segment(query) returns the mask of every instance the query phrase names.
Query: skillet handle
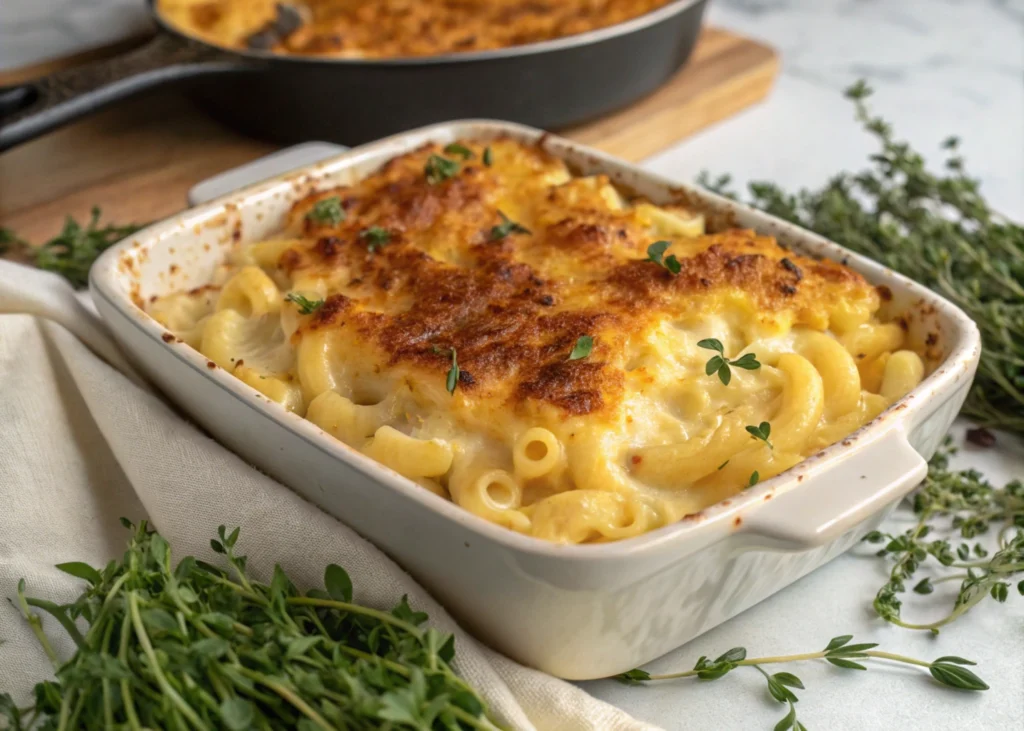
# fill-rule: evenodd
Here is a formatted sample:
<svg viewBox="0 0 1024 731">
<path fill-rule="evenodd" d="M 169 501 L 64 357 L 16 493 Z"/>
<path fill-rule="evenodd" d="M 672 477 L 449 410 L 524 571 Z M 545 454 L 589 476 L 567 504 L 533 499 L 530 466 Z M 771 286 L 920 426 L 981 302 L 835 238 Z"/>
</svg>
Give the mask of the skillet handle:
<svg viewBox="0 0 1024 731">
<path fill-rule="evenodd" d="M 190 39 L 162 32 L 144 45 L 118 57 L 60 71 L 25 84 L 0 89 L 0 151 L 8 149 L 115 101 L 159 85 L 207 74 L 222 73 L 253 68 L 253 62 L 236 55 Z"/>
</svg>

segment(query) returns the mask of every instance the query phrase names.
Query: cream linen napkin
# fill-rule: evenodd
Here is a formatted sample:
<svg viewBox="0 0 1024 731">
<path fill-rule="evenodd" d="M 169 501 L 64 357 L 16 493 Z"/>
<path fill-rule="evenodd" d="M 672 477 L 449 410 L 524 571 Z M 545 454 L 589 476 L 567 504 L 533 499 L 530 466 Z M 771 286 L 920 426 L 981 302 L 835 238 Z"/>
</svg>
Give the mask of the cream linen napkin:
<svg viewBox="0 0 1024 731">
<path fill-rule="evenodd" d="M 14 597 L 18 579 L 24 577 L 33 595 L 68 602 L 80 592 L 79 582 L 53 568 L 54 564 L 78 559 L 100 566 L 123 551 L 128 534 L 117 521 L 121 515 L 136 521 L 147 516 L 171 543 L 177 558 L 190 554 L 215 562 L 209 543 L 219 524 L 241 527 L 240 543 L 256 576 L 266 579 L 277 561 L 302 588 L 320 584 L 326 563 L 342 564 L 353 578 L 357 602 L 389 609 L 406 593 L 413 607 L 428 612 L 433 626 L 456 635 L 456 670 L 482 693 L 499 719 L 514 729 L 601 730 L 653 729 L 568 683 L 521 666 L 477 643 L 409 575 L 354 531 L 247 464 L 196 429 L 151 391 L 104 362 L 63 326 L 24 314 L 0 314 L 0 598 Z M 18 704 L 26 702 L 33 684 L 52 673 L 46 658 L 17 609 L 4 600 L 0 604 L 0 691 L 10 691 Z M 101 352 L 110 345 L 98 342 L 105 337 L 74 298 L 62 298 L 57 317 Z M 0 269 L 0 312 L 12 312 L 37 272 L 24 272 L 13 278 Z M 72 652 L 71 640 L 62 639 L 56 646 L 66 657 Z M 43 620 L 55 638 L 65 635 L 50 619 Z"/>
</svg>

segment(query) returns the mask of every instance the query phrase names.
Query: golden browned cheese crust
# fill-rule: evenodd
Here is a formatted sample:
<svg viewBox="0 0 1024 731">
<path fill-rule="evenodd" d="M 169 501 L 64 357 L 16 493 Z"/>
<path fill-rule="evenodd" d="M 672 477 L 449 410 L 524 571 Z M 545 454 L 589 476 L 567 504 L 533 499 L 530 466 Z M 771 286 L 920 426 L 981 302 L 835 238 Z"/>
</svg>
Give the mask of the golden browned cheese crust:
<svg viewBox="0 0 1024 731">
<path fill-rule="evenodd" d="M 780 473 L 865 425 L 919 384 L 928 370 L 908 333 L 879 306 L 890 294 L 841 264 L 803 257 L 750 230 L 723 229 L 724 210 L 697 211 L 685 191 L 663 191 L 647 201 L 601 175 L 584 175 L 536 145 L 499 138 L 426 145 L 375 168 L 365 161 L 295 178 L 296 186 L 339 186 L 310 193 L 262 226 L 275 236 L 232 245 L 225 261 L 209 274 L 214 288 L 160 295 L 146 309 L 168 330 L 168 341 L 196 347 L 210 369 L 224 368 L 261 397 L 293 412 L 357 451 L 484 519 L 537 538 L 565 543 L 623 539 L 669 524 Z"/>
<path fill-rule="evenodd" d="M 621 23 L 664 5 L 670 0 L 307 0 L 290 4 L 299 11 L 283 15 L 275 0 L 159 0 L 158 10 L 165 19 L 186 33 L 218 45 L 274 51 L 280 53 L 323 56 L 386 57 L 420 56 L 503 48 L 558 38 Z"/>
<path fill-rule="evenodd" d="M 460 159 L 431 145 L 397 158 L 356 185 L 311 194 L 292 208 L 290 230 L 301 231 L 302 242 L 283 253 L 277 265 L 295 281 L 327 281 L 325 304 L 300 329 L 343 328 L 390 369 L 400 365 L 423 377 L 443 380 L 455 348 L 461 372 L 459 386 L 468 396 L 495 399 L 517 409 L 553 406 L 567 415 L 610 413 L 622 400 L 628 353 L 656 327 L 725 312 L 739 313 L 767 331 L 802 325 L 825 330 L 834 307 L 854 302 L 877 308 L 877 293 L 856 273 L 836 263 L 803 258 L 780 247 L 773 238 L 740 229 L 674 241 L 668 253 L 678 257 L 681 269 L 676 276 L 647 257 L 647 247 L 659 238 L 643 201 L 620 201 L 605 177 L 570 179 L 564 165 L 537 148 L 499 139 L 490 145 L 493 166 L 483 165 L 483 144 L 463 142 L 472 155 L 451 178 L 431 182 L 424 171 L 431 154 Z M 337 196 L 347 215 L 338 225 L 324 225 L 306 217 L 317 201 Z M 582 360 L 567 359 L 577 339 L 585 334 L 594 337 L 593 354 Z M 512 231 L 499 238 L 494 229 L 502 223 L 500 212 L 530 233 Z M 373 245 L 366 232 L 374 226 L 387 232 L 386 244 Z M 666 209 L 684 219 L 695 214 L 669 205 Z"/>
</svg>

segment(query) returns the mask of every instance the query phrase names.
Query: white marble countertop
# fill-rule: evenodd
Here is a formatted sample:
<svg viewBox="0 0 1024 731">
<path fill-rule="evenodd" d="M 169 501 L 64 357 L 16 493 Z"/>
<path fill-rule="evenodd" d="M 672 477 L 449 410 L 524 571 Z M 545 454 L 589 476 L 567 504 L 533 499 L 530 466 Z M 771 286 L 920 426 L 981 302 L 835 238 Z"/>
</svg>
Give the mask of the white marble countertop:
<svg viewBox="0 0 1024 731">
<path fill-rule="evenodd" d="M 711 128 L 648 161 L 653 170 L 686 180 L 702 169 L 731 173 L 737 179 L 772 179 L 787 187 L 819 184 L 841 169 L 860 169 L 874 148 L 872 139 L 860 132 L 841 90 L 863 77 L 876 91 L 870 105 L 930 161 L 942 161 L 938 144 L 949 135 L 960 135 L 968 169 L 983 181 L 983 190 L 996 209 L 1019 220 L 1024 209 L 1024 0 L 711 0 L 710 22 L 767 41 L 781 52 L 782 72 L 768 101 Z"/>
<path fill-rule="evenodd" d="M 939 143 L 952 133 L 961 137 L 969 171 L 980 179 L 991 204 L 1009 216 L 1024 219 L 1024 0 L 712 0 L 709 21 L 771 43 L 782 52 L 783 71 L 769 100 L 646 161 L 649 168 L 686 181 L 703 169 L 731 173 L 737 182 L 769 178 L 786 186 L 817 185 L 841 169 L 859 169 L 873 149 L 873 141 L 859 130 L 841 90 L 861 77 L 877 90 L 870 104 L 931 162 L 940 162 Z M 979 661 L 978 671 L 993 687 L 988 693 L 968 695 L 939 688 L 924 674 L 898 667 L 874 666 L 868 673 L 853 673 L 814 663 L 792 668 L 808 686 L 798 705 L 801 720 L 810 729 L 899 729 L 1024 728 L 1024 599 L 1014 594 L 1003 607 L 988 601 L 935 638 L 886 625 L 873 616 L 869 602 L 884 579 L 884 564 L 857 548 L 774 597 L 652 664 L 651 670 L 689 669 L 701 654 L 715 656 L 739 644 L 758 656 L 818 650 L 834 635 L 847 634 L 925 659 L 954 653 Z M 605 680 L 582 684 L 590 692 L 667 729 L 770 729 L 785 713 L 769 698 L 757 673 L 746 670 L 712 683 L 674 682 L 636 689 Z M 0 5 L 0 68 L 22 65 L 116 39 L 147 22 L 141 0 L 4 0 Z M 982 468 L 996 484 L 1024 474 L 1024 445 L 1004 437 L 996 450 L 965 449 L 958 462 Z M 55 4 L 68 9 L 53 21 Z"/>
</svg>

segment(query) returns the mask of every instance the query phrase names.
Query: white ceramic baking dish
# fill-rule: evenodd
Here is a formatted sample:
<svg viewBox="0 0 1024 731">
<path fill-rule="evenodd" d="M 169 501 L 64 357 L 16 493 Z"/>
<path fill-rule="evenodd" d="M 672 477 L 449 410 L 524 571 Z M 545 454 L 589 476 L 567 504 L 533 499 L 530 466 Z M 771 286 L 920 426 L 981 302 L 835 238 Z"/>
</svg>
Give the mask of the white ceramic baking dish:
<svg viewBox="0 0 1024 731">
<path fill-rule="evenodd" d="M 351 526 L 399 561 L 478 637 L 516 660 L 567 679 L 590 679 L 619 673 L 652 660 L 759 602 L 850 548 L 926 475 L 925 459 L 934 452 L 965 398 L 979 359 L 978 329 L 962 312 L 926 289 L 836 245 L 776 219 L 699 190 L 681 186 L 596 151 L 550 135 L 540 142 L 581 174 L 607 173 L 619 184 L 660 203 L 683 196 L 715 213 L 734 215 L 737 224 L 774 235 L 799 253 L 841 260 L 893 294 L 888 309 L 904 313 L 911 339 L 930 349 L 941 362 L 918 388 L 860 431 L 788 471 L 681 522 L 640 537 L 603 545 L 557 546 L 495 526 L 434 495 L 330 437 L 313 424 L 284 410 L 183 344 L 164 341 L 165 331 L 136 305 L 152 296 L 203 284 L 233 241 L 265 238 L 280 228 L 289 205 L 311 188 L 345 184 L 369 173 L 388 159 L 430 141 L 445 143 L 460 137 L 484 139 L 501 134 L 533 143 L 543 135 L 538 130 L 501 122 L 463 121 L 431 126 L 354 149 L 329 160 L 231 194 L 153 225 L 105 253 L 91 270 L 93 299 L 112 332 L 139 369 L 209 432 L 233 450 Z"/>
</svg>

